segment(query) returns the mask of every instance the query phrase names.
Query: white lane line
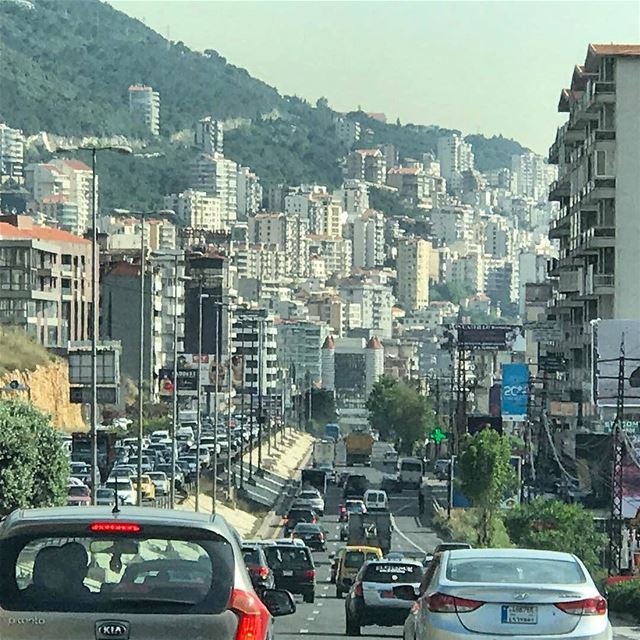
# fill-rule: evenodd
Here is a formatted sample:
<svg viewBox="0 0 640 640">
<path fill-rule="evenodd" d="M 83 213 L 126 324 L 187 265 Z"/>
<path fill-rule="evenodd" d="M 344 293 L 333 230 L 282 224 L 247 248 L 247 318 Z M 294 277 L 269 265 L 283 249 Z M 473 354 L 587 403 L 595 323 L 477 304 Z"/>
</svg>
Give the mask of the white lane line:
<svg viewBox="0 0 640 640">
<path fill-rule="evenodd" d="M 307 629 L 300 629 L 300 633 L 303 634 L 308 634 L 309 632 L 309 630 Z"/>
<path fill-rule="evenodd" d="M 414 502 L 414 501 L 411 502 L 401 507 L 396 510 L 396 514 L 409 508 L 409 507 L 413 506 Z"/>
<path fill-rule="evenodd" d="M 325 591 L 329 589 L 329 586 L 328 585 L 324 585 L 323 587 L 323 591 L 324 589 Z"/>
<path fill-rule="evenodd" d="M 315 617 L 309 617 L 308 616 L 307 621 L 311 622 L 315 621 Z"/>
<path fill-rule="evenodd" d="M 393 530 L 397 534 L 408 543 L 417 550 L 426 555 L 427 552 L 408 537 L 399 529 L 396 523 L 393 515 L 391 515 L 391 522 Z"/>
<path fill-rule="evenodd" d="M 313 613 L 315 615 L 317 615 L 321 612 L 318 610 L 314 610 Z"/>
<path fill-rule="evenodd" d="M 324 603 L 322 602 L 318 602 L 317 605 L 318 607 L 322 607 Z"/>
</svg>

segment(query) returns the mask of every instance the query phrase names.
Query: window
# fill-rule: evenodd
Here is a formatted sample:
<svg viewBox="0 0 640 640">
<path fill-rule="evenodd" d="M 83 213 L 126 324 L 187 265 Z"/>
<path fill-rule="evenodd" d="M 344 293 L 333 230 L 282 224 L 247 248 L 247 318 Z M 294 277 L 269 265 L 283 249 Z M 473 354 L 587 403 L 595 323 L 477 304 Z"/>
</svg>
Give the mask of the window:
<svg viewBox="0 0 640 640">
<path fill-rule="evenodd" d="M 377 563 L 368 566 L 364 572 L 363 581 L 387 584 L 398 583 L 419 583 L 423 575 L 423 570 L 419 566 L 410 564 L 390 563 Z"/>
<path fill-rule="evenodd" d="M 602 150 L 598 150 L 595 154 L 596 158 L 596 176 L 606 176 L 607 174 L 606 151 Z"/>
</svg>

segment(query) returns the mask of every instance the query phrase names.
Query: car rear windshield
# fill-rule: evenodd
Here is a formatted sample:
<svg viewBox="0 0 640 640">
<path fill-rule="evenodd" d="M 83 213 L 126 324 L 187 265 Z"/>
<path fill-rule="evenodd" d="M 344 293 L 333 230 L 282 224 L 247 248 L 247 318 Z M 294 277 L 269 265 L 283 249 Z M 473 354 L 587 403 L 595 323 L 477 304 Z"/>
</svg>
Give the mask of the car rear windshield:
<svg viewBox="0 0 640 640">
<path fill-rule="evenodd" d="M 260 554 L 258 549 L 252 548 L 243 548 L 242 551 L 244 562 L 248 564 L 260 564 Z"/>
<path fill-rule="evenodd" d="M 314 518 L 312 511 L 307 509 L 291 509 L 288 514 L 289 519 L 299 520 L 310 521 Z"/>
<path fill-rule="evenodd" d="M 72 486 L 68 488 L 68 495 L 76 497 L 84 497 L 89 495 L 89 491 L 87 487 L 77 486 Z"/>
<path fill-rule="evenodd" d="M 578 564 L 572 561 L 555 560 L 540 558 L 486 558 L 470 557 L 466 558 L 449 559 L 447 566 L 446 576 L 448 580 L 459 582 L 508 584 L 580 584 L 586 581 L 584 573 Z"/>
<path fill-rule="evenodd" d="M 372 552 L 354 551 L 346 551 L 344 558 L 344 566 L 347 568 L 354 569 L 359 568 L 363 565 L 365 561 L 377 559 L 381 557 L 376 554 Z"/>
<path fill-rule="evenodd" d="M 422 471 L 422 466 L 419 462 L 415 461 L 403 461 L 401 464 L 401 470 L 412 471 Z"/>
<path fill-rule="evenodd" d="M 234 562 L 232 546 L 225 540 L 217 536 L 188 538 L 177 535 L 164 536 L 155 534 L 145 537 L 142 533 L 135 536 L 115 534 L 66 535 L 60 530 L 55 537 L 18 536 L 0 541 L 0 607 L 6 610 L 19 611 L 131 613 L 216 614 L 226 609 L 233 586 Z"/>
<path fill-rule="evenodd" d="M 264 549 L 268 564 L 273 568 L 308 568 L 313 566 L 311 558 L 306 548 L 292 545 L 290 546 L 265 547 Z"/>
<path fill-rule="evenodd" d="M 417 583 L 421 580 L 423 573 L 422 569 L 416 565 L 396 563 L 374 564 L 367 567 L 363 577 L 363 581 L 379 583 Z"/>
</svg>

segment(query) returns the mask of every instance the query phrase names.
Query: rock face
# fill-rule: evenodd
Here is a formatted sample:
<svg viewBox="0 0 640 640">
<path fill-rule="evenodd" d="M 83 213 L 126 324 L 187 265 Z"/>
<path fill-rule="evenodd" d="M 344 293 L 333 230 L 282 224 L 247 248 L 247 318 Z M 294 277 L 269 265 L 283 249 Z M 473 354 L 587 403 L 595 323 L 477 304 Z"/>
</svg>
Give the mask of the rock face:
<svg viewBox="0 0 640 640">
<path fill-rule="evenodd" d="M 60 359 L 45 365 L 41 365 L 32 371 L 13 371 L 0 376 L 0 389 L 13 380 L 17 380 L 30 390 L 31 400 L 36 408 L 51 415 L 53 425 L 60 430 L 69 433 L 76 431 L 87 431 L 88 427 L 84 422 L 82 415 L 82 405 L 69 403 L 70 390 L 68 376 L 68 364 Z M 0 395 L 3 399 L 17 398 L 27 400 L 29 395 L 26 391 L 12 392 L 3 391 Z"/>
</svg>

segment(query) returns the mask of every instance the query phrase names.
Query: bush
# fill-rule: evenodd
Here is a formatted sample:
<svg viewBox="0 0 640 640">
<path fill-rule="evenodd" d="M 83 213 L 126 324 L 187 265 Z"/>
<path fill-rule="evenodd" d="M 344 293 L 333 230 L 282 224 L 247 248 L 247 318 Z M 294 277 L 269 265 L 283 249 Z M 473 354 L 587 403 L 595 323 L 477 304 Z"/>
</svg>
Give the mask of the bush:
<svg viewBox="0 0 640 640">
<path fill-rule="evenodd" d="M 609 609 L 615 613 L 632 614 L 640 621 L 640 579 L 635 579 L 610 585 L 608 589 L 608 597 Z"/>
<path fill-rule="evenodd" d="M 14 401 L 0 403 L 0 515 L 6 515 L 18 508 L 57 506 L 64 505 L 66 501 L 68 473 L 68 462 L 58 433 L 51 425 L 49 418 L 30 405 L 22 402 Z"/>
<path fill-rule="evenodd" d="M 15 328 L 2 328 L 0 331 L 0 373 L 4 373 L 16 370 L 35 370 L 37 366 L 47 364 L 52 358 L 45 348 L 38 344 L 26 334 L 23 330 Z"/>
<path fill-rule="evenodd" d="M 458 542 L 466 542 L 476 547 L 478 538 L 479 516 L 477 509 L 469 508 L 467 509 L 453 509 L 451 513 L 451 519 L 447 518 L 447 514 L 445 510 L 435 516 L 434 523 L 444 538 Z M 508 548 L 513 547 L 506 530 L 502 519 L 498 517 L 492 521 L 491 542 L 493 547 L 498 548 Z"/>
</svg>

